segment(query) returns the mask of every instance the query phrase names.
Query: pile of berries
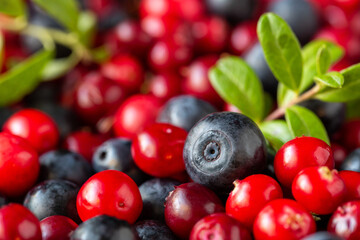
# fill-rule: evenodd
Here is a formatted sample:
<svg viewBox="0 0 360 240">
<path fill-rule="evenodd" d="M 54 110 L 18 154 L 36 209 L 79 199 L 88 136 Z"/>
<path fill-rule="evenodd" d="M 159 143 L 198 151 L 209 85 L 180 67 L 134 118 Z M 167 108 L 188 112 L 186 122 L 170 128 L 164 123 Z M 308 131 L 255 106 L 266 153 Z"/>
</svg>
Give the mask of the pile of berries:
<svg viewBox="0 0 360 240">
<path fill-rule="evenodd" d="M 360 119 L 346 119 L 346 106 L 341 103 L 329 103 L 313 100 L 301 103 L 318 115 L 331 138 L 331 146 L 318 138 L 303 136 L 289 141 L 276 152 L 268 144 L 258 126 L 233 106 L 224 102 L 210 84 L 208 72 L 223 53 L 241 56 L 256 72 L 270 98 L 276 97 L 277 83 L 268 66 L 257 38 L 256 23 L 262 13 L 272 11 L 287 21 L 303 45 L 314 39 L 327 39 L 343 47 L 347 54 L 332 69 L 340 70 L 360 61 L 360 0 L 99 0 L 78 0 L 80 5 L 96 14 L 98 20 L 97 45 L 106 47 L 112 56 L 101 64 L 82 62 L 60 79 L 42 83 L 20 102 L 0 108 L 0 240 L 100 240 L 131 239 L 250 240 L 360 240 Z M 12 66 L 41 48 L 40 42 L 30 36 L 3 31 L 5 41 L 4 58 L 0 71 L 5 72 Z M 59 29 L 60 25 L 30 0 L 28 17 L 31 24 Z M 59 44 L 56 48 L 56 57 L 60 59 L 70 55 L 69 49 Z"/>
</svg>

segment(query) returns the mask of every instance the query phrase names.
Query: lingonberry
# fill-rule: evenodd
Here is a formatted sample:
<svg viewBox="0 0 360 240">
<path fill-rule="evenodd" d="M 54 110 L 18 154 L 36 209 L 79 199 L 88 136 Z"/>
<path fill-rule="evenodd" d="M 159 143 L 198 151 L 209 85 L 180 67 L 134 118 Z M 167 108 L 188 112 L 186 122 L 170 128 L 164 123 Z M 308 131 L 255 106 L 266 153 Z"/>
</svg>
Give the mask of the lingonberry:
<svg viewBox="0 0 360 240">
<path fill-rule="evenodd" d="M 358 0 L 332 0 L 332 2 L 333 4 L 338 6 L 342 9 L 346 11 L 346 13 L 351 13 L 355 10 L 353 9 L 358 9 L 360 6 L 360 1 Z"/>
<path fill-rule="evenodd" d="M 190 131 L 186 140 L 183 154 L 187 172 L 193 181 L 204 185 L 218 192 L 230 192 L 232 189 L 232 183 L 237 179 L 241 179 L 253 174 L 261 172 L 266 166 L 266 149 L 264 136 L 254 122 L 249 118 L 242 114 L 229 112 L 211 113 L 200 120 Z"/>
<path fill-rule="evenodd" d="M 0 208 L 0 239 L 5 240 L 12 240 L 16 239 L 21 240 L 40 240 L 42 239 L 40 226 L 39 221 L 28 209 L 23 206 L 19 204 L 12 203 L 12 204 L 7 205 Z"/>
<path fill-rule="evenodd" d="M 278 199 L 270 202 L 260 211 L 255 220 L 253 228 L 253 232 L 256 240 L 262 240 L 295 239 L 300 239 L 316 231 L 316 225 L 314 220 L 310 213 L 303 207 L 298 203 L 292 200 L 286 199 Z"/>
<path fill-rule="evenodd" d="M 24 194 L 33 186 L 37 179 L 39 172 L 40 165 L 39 164 L 38 155 L 34 148 L 25 140 L 19 137 L 7 133 L 1 132 L 0 137 L 0 193 L 7 197 L 16 197 L 20 196 Z"/>
<path fill-rule="evenodd" d="M 276 199 L 281 199 L 283 195 L 280 185 L 272 178 L 268 176 L 261 174 L 256 174 L 245 178 L 242 180 L 237 180 L 234 182 L 235 188 L 230 194 L 227 200 L 226 205 L 226 213 L 236 219 L 250 229 L 251 229 L 254 221 L 257 215 L 264 206 L 269 202 Z"/>
<path fill-rule="evenodd" d="M 182 23 L 179 18 L 170 17 L 152 16 L 150 15 L 145 17 L 140 20 L 141 27 L 144 32 L 153 38 L 156 39 L 172 38 L 175 34 L 179 27 Z"/>
<path fill-rule="evenodd" d="M 59 139 L 59 133 L 56 125 L 54 121 L 48 116 L 42 112 L 34 109 L 25 109 L 19 111 L 11 116 L 6 122 L 3 127 L 3 131 L 7 132 L 20 137 L 26 140 L 40 153 L 48 151 L 56 147 Z"/>
<path fill-rule="evenodd" d="M 104 214 L 128 221 L 131 224 L 135 222 L 142 210 L 142 202 L 140 193 L 138 188 L 134 181 L 128 176 L 120 171 L 112 170 L 106 170 L 93 175 L 81 188 L 77 197 L 77 208 L 80 218 L 84 221 L 93 217 Z"/>
<path fill-rule="evenodd" d="M 138 133 L 142 131 L 147 127 L 154 123 L 162 105 L 161 101 L 155 97 L 150 95 L 133 95 L 126 100 L 120 107 L 115 115 L 114 126 L 113 126 L 115 133 L 118 137 L 134 138 Z"/>
<path fill-rule="evenodd" d="M 165 207 L 165 217 L 166 223 L 175 234 L 181 238 L 188 238 L 190 234 L 192 228 L 197 221 L 204 217 L 213 213 L 220 212 L 224 212 L 224 208 L 222 204 L 220 199 L 216 196 L 214 192 L 203 186 L 199 184 L 195 183 L 186 183 L 179 186 L 175 187 L 175 190 L 170 193 L 166 200 Z"/>
<path fill-rule="evenodd" d="M 280 183 L 285 186 L 290 188 L 292 186 L 292 182 L 296 175 L 302 170 L 307 167 L 316 166 L 326 166 L 333 170 L 334 164 L 333 154 L 330 146 L 321 140 L 313 137 L 304 137 L 299 137 L 289 141 L 280 148 L 276 154 L 274 162 L 274 167 L 276 176 Z"/>
<path fill-rule="evenodd" d="M 204 4 L 202 0 L 172 0 L 174 3 L 174 5 L 177 10 L 178 17 L 188 21 L 192 22 L 199 19 L 205 15 L 205 8 Z"/>
<path fill-rule="evenodd" d="M 182 79 L 178 75 L 173 72 L 168 72 L 164 73 L 161 73 L 154 76 L 150 79 L 148 89 L 149 93 L 164 102 L 175 96 L 180 94 L 181 92 L 181 85 Z"/>
<path fill-rule="evenodd" d="M 141 17 L 151 16 L 164 17 L 177 17 L 178 13 L 177 14 L 177 9 L 174 4 L 174 0 L 141 0 L 139 8 L 139 12 Z"/>
<path fill-rule="evenodd" d="M 59 215 L 54 215 L 46 218 L 40 221 L 40 225 L 42 236 L 42 240 L 70 240 L 70 236 L 72 233 L 77 227 L 78 226 L 74 221 L 67 217 Z"/>
<path fill-rule="evenodd" d="M 347 152 L 346 148 L 339 144 L 335 143 L 331 143 L 331 148 L 333 152 L 334 161 L 335 163 L 335 168 L 339 170 L 342 164 L 346 158 L 347 156 Z"/>
<path fill-rule="evenodd" d="M 242 23 L 238 25 L 232 30 L 229 41 L 230 47 L 230 49 L 232 53 L 237 55 L 241 55 L 248 50 L 256 43 L 257 39 L 256 26 L 256 22 L 248 21 Z"/>
<path fill-rule="evenodd" d="M 348 170 L 353 171 L 360 172 L 360 148 L 358 148 L 356 149 L 348 155 L 342 163 L 339 169 L 342 170 Z"/>
<path fill-rule="evenodd" d="M 360 147 L 360 119 L 354 119 L 345 123 L 341 130 L 341 142 L 345 148 L 346 147 L 349 151 L 352 151 Z"/>
<path fill-rule="evenodd" d="M 240 240 L 251 240 L 252 238 L 250 233 L 248 229 L 238 221 L 224 213 L 215 213 L 210 215 L 203 218 L 196 223 L 192 229 L 189 240 L 203 240 L 212 239 L 233 240 L 236 232 L 236 238 Z"/>
<path fill-rule="evenodd" d="M 154 123 L 136 136 L 133 141 L 131 148 L 132 155 L 137 166 L 147 174 L 157 177 L 168 177 L 172 175 L 184 171 L 185 167 L 182 155 L 183 149 L 187 134 L 187 131 L 169 124 L 161 123 Z"/>
<path fill-rule="evenodd" d="M 167 226 L 163 223 L 159 221 L 153 220 L 145 220 L 147 221 L 143 221 L 136 223 L 135 228 L 140 240 L 160 239 L 165 240 L 175 240 L 177 239 L 168 226 Z"/>
<path fill-rule="evenodd" d="M 340 171 L 339 174 L 346 186 L 347 191 L 345 200 L 348 201 L 360 200 L 360 173 L 358 172 L 346 170 L 342 170 L 344 171 Z"/>
<path fill-rule="evenodd" d="M 339 236 L 347 240 L 355 240 L 360 239 L 360 201 L 351 201 L 345 203 L 338 207 L 331 217 L 329 221 L 327 230 L 332 233 L 334 233 Z"/>
<path fill-rule="evenodd" d="M 144 80 L 144 71 L 139 61 L 131 55 L 126 55 L 122 54 L 120 55 L 116 55 L 111 59 L 107 62 L 103 63 L 101 67 L 101 71 L 102 75 L 111 80 L 119 84 L 124 87 L 131 92 L 135 92 L 139 90 Z"/>
<path fill-rule="evenodd" d="M 336 170 L 331 170 L 325 166 L 316 166 L 312 167 L 306 168 L 299 172 L 294 179 L 292 185 L 292 192 L 295 199 L 303 206 L 311 212 L 317 214 L 324 215 L 332 213 L 336 208 L 340 204 L 345 200 L 346 194 L 346 187 L 345 183 Z"/>
</svg>

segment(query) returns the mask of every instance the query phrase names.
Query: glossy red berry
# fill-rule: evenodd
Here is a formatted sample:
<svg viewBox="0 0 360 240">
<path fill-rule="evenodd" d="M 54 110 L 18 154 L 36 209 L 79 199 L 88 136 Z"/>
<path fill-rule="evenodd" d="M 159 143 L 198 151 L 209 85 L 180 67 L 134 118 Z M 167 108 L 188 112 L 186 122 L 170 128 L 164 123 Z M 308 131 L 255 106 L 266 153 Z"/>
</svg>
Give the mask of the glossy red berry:
<svg viewBox="0 0 360 240">
<path fill-rule="evenodd" d="M 3 131 L 20 137 L 26 140 L 40 153 L 42 153 L 53 149 L 57 146 L 59 139 L 59 132 L 57 127 L 54 121 L 49 116 L 42 112 L 38 110 L 32 109 L 24 109 L 12 115 L 6 122 L 3 127 Z"/>
<path fill-rule="evenodd" d="M 346 186 L 347 192 L 346 196 L 345 201 L 349 201 L 360 200 L 360 173 L 358 172 L 346 170 L 342 170 L 344 171 L 340 171 L 339 174 Z"/>
<path fill-rule="evenodd" d="M 235 188 L 230 194 L 227 200 L 226 205 L 226 213 L 233 217 L 246 226 L 251 229 L 254 221 L 257 215 L 264 206 L 269 202 L 276 199 L 282 198 L 283 194 L 280 185 L 272 178 L 266 175 L 260 174 L 256 174 L 245 178 L 242 180 L 237 180 L 234 182 Z"/>
<path fill-rule="evenodd" d="M 345 123 L 341 130 L 341 142 L 343 145 L 343 146 L 347 148 L 349 152 L 351 152 L 357 148 L 360 147 L 360 119 L 353 119 L 355 120 L 351 120 Z"/>
<path fill-rule="evenodd" d="M 168 17 L 150 16 L 152 15 L 144 17 L 140 21 L 141 27 L 145 33 L 155 39 L 163 39 L 168 37 L 168 38 L 172 37 L 181 23 L 181 21 L 177 18 L 172 17 Z"/>
<path fill-rule="evenodd" d="M 133 158 L 137 166 L 146 173 L 155 177 L 169 177 L 174 174 L 179 173 L 185 170 L 185 166 L 182 154 L 185 141 L 188 133 L 183 129 L 169 124 L 161 123 L 154 123 L 136 136 L 133 141 L 131 148 Z"/>
<path fill-rule="evenodd" d="M 302 170 L 307 167 L 316 166 L 326 166 L 333 170 L 334 164 L 333 154 L 330 146 L 321 140 L 313 137 L 298 137 L 288 142 L 281 147 L 276 154 L 274 161 L 274 168 L 276 176 L 280 183 L 285 186 L 289 188 L 292 186 L 292 182 L 298 172 Z"/>
<path fill-rule="evenodd" d="M 346 187 L 344 182 L 336 170 L 331 170 L 325 166 L 318 166 L 306 168 L 297 174 L 297 175 L 294 179 L 292 186 L 292 192 L 295 199 L 303 206 L 309 211 L 317 214 L 324 215 L 332 213 L 336 208 L 340 204 L 345 200 L 346 194 Z"/>
<path fill-rule="evenodd" d="M 164 102 L 175 96 L 179 95 L 181 92 L 181 83 L 182 79 L 177 75 L 176 74 L 171 72 L 166 72 L 168 73 L 163 73 L 153 76 L 150 80 L 148 89 L 150 94 L 156 97 Z"/>
<path fill-rule="evenodd" d="M 329 221 L 327 230 L 332 233 L 334 233 L 340 237 L 344 238 L 346 240 L 356 240 L 360 239 L 360 201 L 351 201 L 340 205 L 332 215 Z"/>
<path fill-rule="evenodd" d="M 28 209 L 21 205 L 13 203 L 0 208 L 0 239 L 5 240 L 40 240 L 42 239 L 39 221 Z"/>
<path fill-rule="evenodd" d="M 189 237 L 191 231 L 196 222 L 202 218 L 208 215 L 219 212 L 224 212 L 224 208 L 219 198 L 212 191 L 205 187 L 199 184 L 195 183 L 186 183 L 175 187 L 175 190 L 170 193 L 166 200 L 165 207 L 165 217 L 166 223 L 175 234 L 181 238 L 185 239 Z"/>
<path fill-rule="evenodd" d="M 142 0 L 140 3 L 139 10 L 141 18 L 142 17 L 150 16 L 163 17 L 177 17 L 177 9 L 175 8 L 174 1 L 170 0 Z"/>
<path fill-rule="evenodd" d="M 134 95 L 127 99 L 120 107 L 115 115 L 114 126 L 113 126 L 115 134 L 120 137 L 124 137 L 132 139 L 140 132 L 155 122 L 162 105 L 161 101 L 155 97 L 150 95 Z"/>
<path fill-rule="evenodd" d="M 255 220 L 253 228 L 253 232 L 256 240 L 277 240 L 281 239 L 294 240 L 299 240 L 308 235 L 316 231 L 316 225 L 314 220 L 310 213 L 303 207 L 298 203 L 292 200 L 286 199 L 278 199 L 269 203 L 260 211 Z"/>
<path fill-rule="evenodd" d="M 78 213 L 82 221 L 85 221 L 90 218 L 104 214 L 128 221 L 131 224 L 135 222 L 139 216 L 142 210 L 142 199 L 138 188 L 135 182 L 128 176 L 122 172 L 114 170 L 106 170 L 93 175 L 81 188 L 77 197 L 77 207 Z"/>
<path fill-rule="evenodd" d="M 19 137 L 6 133 L 2 132 L 0 135 L 0 193 L 8 197 L 17 197 L 22 195 L 26 193 L 35 183 L 38 177 L 40 165 L 39 164 L 38 155 L 34 148 L 26 141 Z"/>
<path fill-rule="evenodd" d="M 232 240 L 235 238 L 241 240 L 251 240 L 252 238 L 250 233 L 248 229 L 237 220 L 229 216 L 224 213 L 216 213 L 205 217 L 200 220 L 196 223 L 192 229 L 189 240 L 206 240 L 211 239 Z"/>
<path fill-rule="evenodd" d="M 53 215 L 55 216 L 50 216 L 40 221 L 40 226 L 42 234 L 42 240 L 70 240 L 70 236 L 71 234 L 77 227 L 78 226 L 74 221 L 67 217 L 59 215 Z"/>
<path fill-rule="evenodd" d="M 204 2 L 201 0 L 171 0 L 173 1 L 178 14 L 178 17 L 185 20 L 192 22 L 201 18 L 204 17 L 206 9 L 205 10 Z"/>
<path fill-rule="evenodd" d="M 232 53 L 237 55 L 241 55 L 253 46 L 256 42 L 257 41 L 256 22 L 248 21 L 250 22 L 244 22 L 235 27 L 232 31 L 229 41 L 230 45 L 230 49 Z"/>
<path fill-rule="evenodd" d="M 347 152 L 346 148 L 341 145 L 335 143 L 331 143 L 331 150 L 332 148 L 334 158 L 335 166 L 336 169 L 339 169 L 341 165 L 344 161 L 347 156 L 348 152 Z"/>
</svg>

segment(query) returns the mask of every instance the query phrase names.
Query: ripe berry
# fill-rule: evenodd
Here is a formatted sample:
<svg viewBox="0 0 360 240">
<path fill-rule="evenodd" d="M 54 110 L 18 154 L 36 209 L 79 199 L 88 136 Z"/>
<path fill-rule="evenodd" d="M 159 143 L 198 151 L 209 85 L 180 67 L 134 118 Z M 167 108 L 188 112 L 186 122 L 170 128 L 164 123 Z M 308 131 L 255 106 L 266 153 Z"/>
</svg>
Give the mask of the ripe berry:
<svg viewBox="0 0 360 240">
<path fill-rule="evenodd" d="M 325 166 L 316 166 L 312 167 L 306 168 L 298 173 L 294 179 L 292 185 L 292 192 L 295 199 L 303 206 L 311 212 L 317 214 L 324 215 L 332 213 L 336 208 L 340 204 L 345 200 L 346 194 L 346 187 L 344 182 L 336 170 L 331 170 Z"/>
<path fill-rule="evenodd" d="M 333 170 L 334 166 L 334 161 L 332 152 L 330 147 L 326 143 L 319 139 L 312 137 L 298 137 L 288 142 L 281 147 L 276 154 L 274 162 L 274 167 L 276 176 L 280 183 L 285 186 L 289 188 L 292 186 L 292 182 L 296 175 L 302 170 L 307 167 L 316 166 L 326 166 Z"/>
<path fill-rule="evenodd" d="M 360 239 L 360 201 L 351 201 L 340 205 L 332 215 L 329 221 L 327 230 L 332 233 L 334 233 L 339 236 L 347 240 L 355 240 Z"/>
<path fill-rule="evenodd" d="M 0 137 L 0 193 L 7 197 L 16 197 L 20 196 L 24 194 L 33 186 L 37 179 L 39 172 L 40 165 L 39 167 L 38 155 L 34 148 L 26 141 L 21 138 L 7 133 L 1 132 Z"/>
<path fill-rule="evenodd" d="M 128 221 L 130 224 L 134 223 L 140 214 L 142 209 L 142 202 L 140 193 L 137 186 L 133 180 L 125 174 L 119 171 L 113 170 L 106 170 L 93 175 L 81 188 L 77 197 L 77 208 L 80 218 L 84 221 L 93 217 L 104 214 Z"/>
<path fill-rule="evenodd" d="M 165 217 L 166 223 L 170 228 L 178 237 L 183 238 L 188 238 L 190 234 L 192 228 L 195 223 L 202 218 L 213 213 L 220 212 L 224 212 L 224 208 L 219 198 L 212 191 L 205 187 L 199 184 L 195 183 L 186 183 L 176 187 L 175 190 L 170 193 L 166 200 L 165 207 Z"/>
<path fill-rule="evenodd" d="M 242 180 L 237 180 L 234 182 L 235 188 L 230 194 L 227 200 L 226 205 L 226 213 L 236 219 L 245 226 L 251 229 L 254 221 L 257 215 L 264 206 L 269 202 L 273 200 L 282 198 L 283 194 L 280 185 L 272 178 L 268 176 L 261 174 L 256 174 L 245 178 Z"/>
<path fill-rule="evenodd" d="M 230 38 L 230 49 L 232 53 L 240 56 L 241 55 L 249 49 L 256 43 L 257 39 L 256 26 L 256 22 L 250 21 L 246 22 L 244 22 L 236 26 L 232 31 Z"/>
<path fill-rule="evenodd" d="M 179 76 L 172 72 L 166 72 L 168 73 L 163 73 L 153 76 L 150 80 L 148 89 L 150 94 L 165 102 L 166 101 L 173 97 L 180 94 L 181 92 L 181 83 L 182 79 Z"/>
<path fill-rule="evenodd" d="M 59 133 L 56 125 L 54 121 L 48 116 L 42 112 L 34 109 L 24 109 L 12 115 L 6 122 L 3 127 L 3 131 L 7 132 L 20 137 L 26 140 L 40 153 L 48 151 L 56 147 L 59 139 Z"/>
<path fill-rule="evenodd" d="M 340 171 L 339 174 L 346 186 L 347 192 L 345 200 L 348 201 L 360 200 L 360 173 L 358 172 L 343 170 L 344 171 Z"/>
<path fill-rule="evenodd" d="M 0 208 L 0 239 L 5 240 L 15 240 L 13 239 L 22 240 L 42 240 L 39 221 L 28 209 L 23 206 L 19 204 L 13 203 Z"/>
<path fill-rule="evenodd" d="M 295 239 L 300 239 L 316 231 L 316 225 L 314 220 L 310 213 L 307 212 L 306 209 L 296 202 L 292 200 L 286 199 L 278 199 L 272 201 L 265 206 L 259 213 L 256 218 L 254 223 L 253 232 L 256 240 L 262 240 Z"/>
<path fill-rule="evenodd" d="M 203 218 L 196 223 L 192 229 L 189 240 L 203 240 L 212 239 L 233 240 L 236 232 L 236 238 L 242 240 L 251 240 L 252 238 L 250 233 L 248 229 L 238 221 L 224 213 L 215 213 L 210 215 Z"/>
<path fill-rule="evenodd" d="M 42 234 L 42 240 L 70 240 L 70 236 L 72 233 L 77 227 L 78 226 L 74 221 L 67 217 L 59 215 L 54 215 L 46 218 L 41 221 L 40 222 L 40 226 Z"/>
<path fill-rule="evenodd" d="M 208 115 L 199 121 L 190 131 L 186 140 L 183 154 L 187 172 L 193 181 L 204 185 L 214 190 L 222 192 L 227 192 L 231 191 L 233 182 L 237 179 L 241 179 L 258 172 L 262 171 L 266 165 L 266 150 L 264 137 L 259 129 L 251 119 L 242 114 L 229 112 L 222 112 L 218 113 L 213 113 Z"/>
<path fill-rule="evenodd" d="M 151 220 L 145 220 L 147 221 L 143 221 L 136 223 L 135 228 L 140 240 L 149 240 L 153 239 L 170 240 L 175 240 L 177 239 L 169 228 L 168 226 L 167 226 L 163 223 L 159 221 Z"/>
</svg>

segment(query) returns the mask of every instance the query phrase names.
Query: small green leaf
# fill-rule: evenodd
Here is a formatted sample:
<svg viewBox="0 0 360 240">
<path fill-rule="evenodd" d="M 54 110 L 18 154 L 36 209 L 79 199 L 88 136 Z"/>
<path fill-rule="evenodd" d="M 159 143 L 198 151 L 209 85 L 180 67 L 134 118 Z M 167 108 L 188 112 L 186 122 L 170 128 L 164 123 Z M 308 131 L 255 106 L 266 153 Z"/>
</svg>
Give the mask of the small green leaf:
<svg viewBox="0 0 360 240">
<path fill-rule="evenodd" d="M 299 106 L 295 105 L 287 109 L 285 115 L 286 121 L 291 133 L 293 137 L 308 136 L 319 138 L 329 144 L 330 144 L 329 138 L 327 134 L 326 130 L 320 119 L 311 111 L 306 108 Z"/>
<path fill-rule="evenodd" d="M 23 1 L 24 0 L 0 0 L 0 12 L 13 17 L 17 17 L 24 16 L 26 11 L 25 5 Z"/>
<path fill-rule="evenodd" d="M 260 124 L 260 128 L 265 137 L 269 142 L 270 144 L 276 151 L 281 148 L 281 146 L 292 139 L 292 136 L 287 124 L 284 120 L 275 120 L 271 121 L 267 121 Z"/>
<path fill-rule="evenodd" d="M 270 68 L 277 80 L 296 92 L 299 88 L 302 74 L 302 57 L 300 47 L 298 40 L 287 23 L 280 17 L 272 13 L 265 13 L 259 20 L 257 28 L 258 37 L 263 49 L 265 58 Z"/>
<path fill-rule="evenodd" d="M 209 72 L 210 82 L 214 88 L 225 101 L 234 105 L 244 114 L 256 121 L 260 121 L 263 117 L 264 105 L 264 99 L 262 87 L 260 80 L 257 77 L 254 71 L 241 59 L 237 57 L 231 56 L 220 59 L 216 64 Z"/>
<path fill-rule="evenodd" d="M 78 35 L 81 43 L 88 47 L 92 45 L 94 40 L 95 33 L 96 27 L 96 18 L 94 14 L 91 12 L 87 11 L 85 12 L 81 12 L 78 19 L 77 30 L 78 28 Z"/>
<path fill-rule="evenodd" d="M 319 49 L 316 55 L 316 65 L 317 73 L 318 75 L 322 75 L 326 73 L 330 67 L 332 62 L 331 63 L 331 58 L 330 53 L 325 44 L 319 48 Z"/>
<path fill-rule="evenodd" d="M 317 76 L 315 76 L 314 80 L 319 83 L 332 88 L 340 88 L 343 86 L 344 82 L 344 78 L 341 73 L 337 72 L 333 71 L 335 72 L 330 72 L 323 75 Z"/>
<path fill-rule="evenodd" d="M 61 24 L 65 27 L 70 31 L 75 32 L 78 30 L 79 8 L 78 4 L 76 0 L 32 0 L 37 4 L 53 17 Z"/>
<path fill-rule="evenodd" d="M 358 99 L 360 98 L 360 63 L 352 66 L 341 71 L 341 73 L 344 78 L 344 82 L 342 88 L 334 89 L 336 88 L 331 88 L 327 87 L 323 89 L 317 94 L 313 97 L 320 100 L 332 102 L 346 102 Z"/>
<path fill-rule="evenodd" d="M 277 99 L 278 105 L 282 107 L 286 105 L 292 100 L 296 97 L 298 96 L 298 94 L 285 86 L 284 84 L 280 83 L 279 82 L 277 93 Z"/>
<path fill-rule="evenodd" d="M 46 64 L 42 71 L 41 76 L 42 80 L 44 81 L 48 81 L 56 79 L 64 75 L 77 65 L 79 61 L 78 57 L 74 54 L 73 54 L 66 58 L 54 59 Z"/>
<path fill-rule="evenodd" d="M 37 85 L 41 80 L 40 76 L 41 72 L 45 65 L 49 62 L 53 55 L 53 51 L 48 51 L 42 50 L 23 62 L 18 64 L 18 65 L 0 76 L 0 106 L 5 106 L 20 100 L 27 94 L 31 92 Z"/>
</svg>

